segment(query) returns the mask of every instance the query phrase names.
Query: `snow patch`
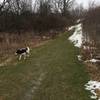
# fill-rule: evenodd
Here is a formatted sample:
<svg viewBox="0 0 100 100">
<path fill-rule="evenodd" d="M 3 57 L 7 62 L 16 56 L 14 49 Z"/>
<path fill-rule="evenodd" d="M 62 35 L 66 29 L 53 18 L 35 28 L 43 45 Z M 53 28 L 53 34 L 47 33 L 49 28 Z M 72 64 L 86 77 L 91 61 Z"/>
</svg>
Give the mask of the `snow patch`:
<svg viewBox="0 0 100 100">
<path fill-rule="evenodd" d="M 95 59 L 91 59 L 90 62 L 92 62 L 96 63 L 96 62 L 100 61 L 100 60 Z"/>
<path fill-rule="evenodd" d="M 74 29 L 75 27 L 76 26 L 72 26 L 68 28 L 68 31 L 70 31 Z"/>
<path fill-rule="evenodd" d="M 81 20 L 82 19 L 79 19 L 75 22 L 79 23 Z"/>
<path fill-rule="evenodd" d="M 89 82 L 85 84 L 85 89 L 90 91 L 92 94 L 90 97 L 92 98 L 90 99 L 96 99 L 100 100 L 100 97 L 98 97 L 98 93 L 97 95 L 96 90 L 100 90 L 100 82 L 91 80 L 89 81 L 87 81 Z"/>
<path fill-rule="evenodd" d="M 84 62 L 89 62 L 93 63 L 100 62 L 100 60 L 96 59 L 89 59 L 91 60 L 87 60 Z"/>
<path fill-rule="evenodd" d="M 78 24 L 69 28 L 70 29 L 76 28 L 75 29 L 75 30 L 73 34 L 73 36 L 72 34 L 69 38 L 70 41 L 74 43 L 75 46 L 80 48 L 82 44 L 82 37 L 83 39 L 82 30 L 82 24 Z"/>
<path fill-rule="evenodd" d="M 77 55 L 78 60 L 81 61 L 82 61 L 82 56 L 81 55 Z"/>
</svg>

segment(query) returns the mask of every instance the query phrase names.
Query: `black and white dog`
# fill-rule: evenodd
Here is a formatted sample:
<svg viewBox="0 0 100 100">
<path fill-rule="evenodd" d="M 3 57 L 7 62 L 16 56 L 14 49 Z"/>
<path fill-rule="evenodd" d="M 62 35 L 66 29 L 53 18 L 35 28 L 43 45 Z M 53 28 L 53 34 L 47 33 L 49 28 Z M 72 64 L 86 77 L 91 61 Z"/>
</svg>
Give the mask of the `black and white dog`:
<svg viewBox="0 0 100 100">
<path fill-rule="evenodd" d="M 21 48 L 16 51 L 15 55 L 18 55 L 19 59 L 20 61 L 23 55 L 24 59 L 26 59 L 26 56 L 29 56 L 30 51 L 29 47 L 25 47 L 27 48 Z"/>
</svg>

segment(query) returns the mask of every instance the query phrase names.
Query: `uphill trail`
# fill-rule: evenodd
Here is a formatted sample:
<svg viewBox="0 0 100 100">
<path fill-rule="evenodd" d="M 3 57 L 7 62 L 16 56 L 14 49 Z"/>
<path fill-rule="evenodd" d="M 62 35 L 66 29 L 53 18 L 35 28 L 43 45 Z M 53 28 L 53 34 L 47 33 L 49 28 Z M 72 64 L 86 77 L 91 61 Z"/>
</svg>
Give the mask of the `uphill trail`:
<svg viewBox="0 0 100 100">
<path fill-rule="evenodd" d="M 74 46 L 68 39 L 69 35 L 68 33 L 64 33 L 53 40 L 50 40 L 45 44 L 39 47 L 34 48 L 31 52 L 30 57 L 25 60 L 21 60 L 17 65 L 13 65 L 5 66 L 0 67 L 0 100 L 90 100 L 89 95 L 89 94 L 84 88 L 85 82 L 86 84 L 89 79 L 89 77 L 84 65 L 83 65 L 77 60 L 77 56 L 76 56 L 79 52 L 78 48 L 74 47 Z"/>
</svg>

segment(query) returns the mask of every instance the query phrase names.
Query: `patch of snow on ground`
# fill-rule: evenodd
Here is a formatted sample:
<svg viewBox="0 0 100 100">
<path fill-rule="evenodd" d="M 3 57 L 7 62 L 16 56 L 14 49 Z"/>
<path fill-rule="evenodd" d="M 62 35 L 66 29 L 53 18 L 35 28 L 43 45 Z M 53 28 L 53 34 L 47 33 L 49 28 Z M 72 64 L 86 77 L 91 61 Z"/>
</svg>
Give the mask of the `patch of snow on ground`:
<svg viewBox="0 0 100 100">
<path fill-rule="evenodd" d="M 68 28 L 68 31 L 70 31 L 76 27 L 74 26 L 72 26 Z"/>
<path fill-rule="evenodd" d="M 72 36 L 69 37 L 69 40 L 74 43 L 75 46 L 80 48 L 82 44 L 82 37 L 83 39 L 82 30 L 82 24 L 76 24 L 78 25 L 72 26 L 76 29 L 75 30 Z"/>
<path fill-rule="evenodd" d="M 87 84 L 85 84 L 85 89 L 90 91 L 92 94 L 90 97 L 92 98 L 90 99 L 96 99 L 100 100 L 100 97 L 98 97 L 95 91 L 98 89 L 99 91 L 100 89 L 100 82 L 91 80 L 90 81 L 89 80 Z"/>
<path fill-rule="evenodd" d="M 78 60 L 81 61 L 82 61 L 82 56 L 81 55 L 77 55 Z"/>
<path fill-rule="evenodd" d="M 79 23 L 81 20 L 82 19 L 79 19 L 75 22 Z"/>
<path fill-rule="evenodd" d="M 100 62 L 100 60 L 96 59 L 92 59 L 84 61 L 87 63 L 89 62 L 93 63 Z"/>
<path fill-rule="evenodd" d="M 95 59 L 91 59 L 90 62 L 92 62 L 96 63 L 96 62 L 100 61 L 100 60 Z"/>
</svg>

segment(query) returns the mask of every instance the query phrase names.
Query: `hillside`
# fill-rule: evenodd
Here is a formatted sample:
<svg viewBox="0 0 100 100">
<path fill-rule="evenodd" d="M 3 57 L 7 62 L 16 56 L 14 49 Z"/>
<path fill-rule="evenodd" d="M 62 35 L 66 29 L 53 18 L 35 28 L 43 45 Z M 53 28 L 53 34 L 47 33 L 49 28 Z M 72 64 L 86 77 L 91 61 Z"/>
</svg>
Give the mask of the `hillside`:
<svg viewBox="0 0 100 100">
<path fill-rule="evenodd" d="M 17 65 L 8 66 L 4 66 L 0 67 L 0 100 L 90 100 L 88 93 L 84 88 L 85 82 L 86 84 L 89 79 L 88 75 L 86 72 L 85 66 L 80 63 L 77 59 L 77 55 L 79 51 L 76 47 L 74 47 L 72 43 L 68 40 L 69 35 L 66 33 L 64 33 L 64 34 L 53 40 L 47 41 L 49 42 L 44 45 L 33 49 L 31 51 L 30 57 L 25 60 L 20 61 Z"/>
</svg>

